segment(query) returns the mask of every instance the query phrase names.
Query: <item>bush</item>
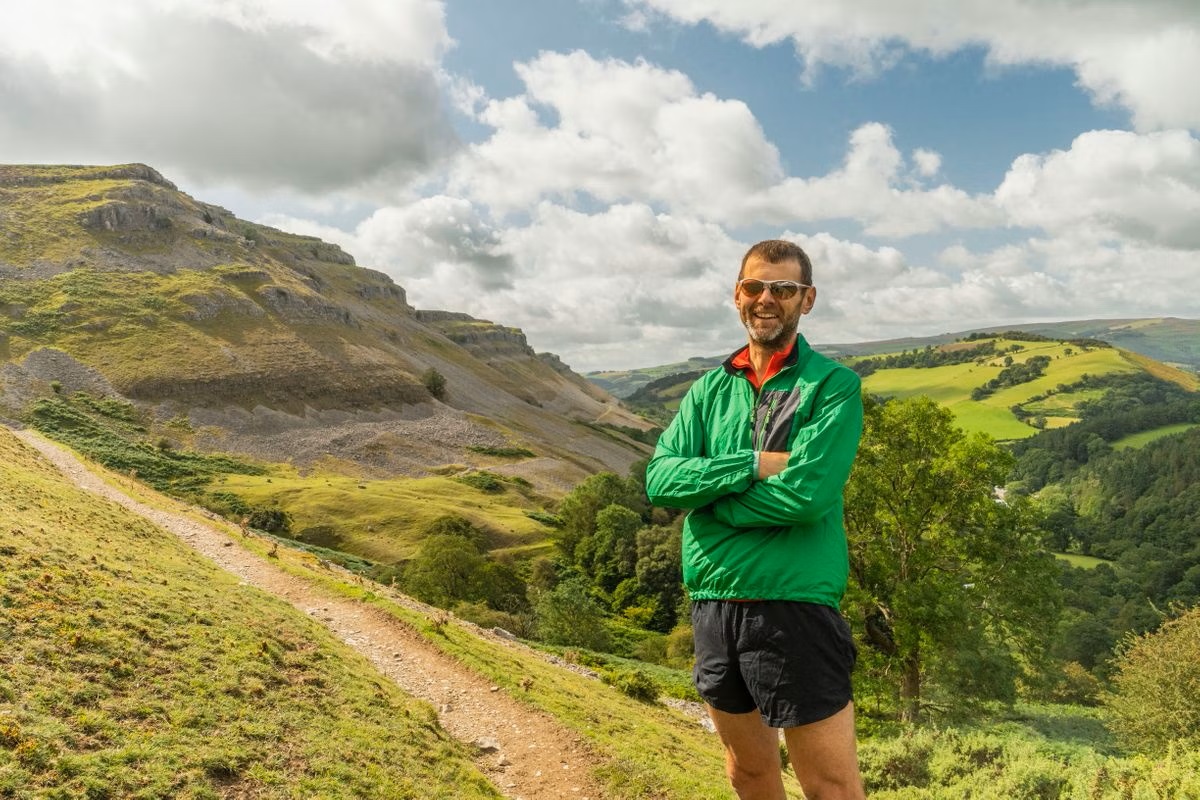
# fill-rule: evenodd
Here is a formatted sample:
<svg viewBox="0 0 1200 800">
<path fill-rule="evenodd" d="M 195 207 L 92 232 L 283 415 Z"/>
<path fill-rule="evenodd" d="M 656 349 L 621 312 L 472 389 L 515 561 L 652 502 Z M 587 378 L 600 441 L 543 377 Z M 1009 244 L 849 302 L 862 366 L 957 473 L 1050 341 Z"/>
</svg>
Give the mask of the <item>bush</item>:
<svg viewBox="0 0 1200 800">
<path fill-rule="evenodd" d="M 641 670 L 622 670 L 606 677 L 606 681 L 612 685 L 624 694 L 637 700 L 650 703 L 656 702 L 661 690 L 656 681 Z"/>
<path fill-rule="evenodd" d="M 1119 650 L 1116 660 L 1117 672 L 1113 680 L 1114 692 L 1106 697 L 1110 726 L 1119 737 L 1131 746 L 1143 751 L 1165 751 L 1172 740 L 1193 748 L 1200 748 L 1200 607 L 1196 607 L 1177 618 L 1166 622 L 1156 631 L 1126 640 Z"/>
<path fill-rule="evenodd" d="M 455 477 L 454 480 L 484 492 L 491 493 L 499 493 L 504 491 L 505 483 L 501 477 L 493 473 L 485 471 L 478 471 Z"/>
<path fill-rule="evenodd" d="M 445 398 L 446 381 L 445 377 L 438 371 L 431 367 L 424 372 L 421 377 L 421 382 L 433 397 L 440 400 Z"/>
</svg>

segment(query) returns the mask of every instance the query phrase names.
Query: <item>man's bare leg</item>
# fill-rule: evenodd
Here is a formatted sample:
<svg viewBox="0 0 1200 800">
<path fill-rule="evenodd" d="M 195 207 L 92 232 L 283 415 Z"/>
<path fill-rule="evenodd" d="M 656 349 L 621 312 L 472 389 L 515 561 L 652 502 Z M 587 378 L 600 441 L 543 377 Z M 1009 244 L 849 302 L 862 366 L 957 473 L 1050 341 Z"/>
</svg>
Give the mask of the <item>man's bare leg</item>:
<svg viewBox="0 0 1200 800">
<path fill-rule="evenodd" d="M 863 800 L 865 796 L 858 767 L 854 722 L 853 704 L 851 703 L 831 717 L 811 724 L 783 729 L 791 763 L 808 800 Z"/>
<path fill-rule="evenodd" d="M 744 714 L 733 714 L 720 711 L 709 706 L 708 710 L 725 749 L 727 775 L 740 800 L 783 800 L 785 795 L 782 779 L 778 729 L 766 726 L 757 710 Z"/>
</svg>

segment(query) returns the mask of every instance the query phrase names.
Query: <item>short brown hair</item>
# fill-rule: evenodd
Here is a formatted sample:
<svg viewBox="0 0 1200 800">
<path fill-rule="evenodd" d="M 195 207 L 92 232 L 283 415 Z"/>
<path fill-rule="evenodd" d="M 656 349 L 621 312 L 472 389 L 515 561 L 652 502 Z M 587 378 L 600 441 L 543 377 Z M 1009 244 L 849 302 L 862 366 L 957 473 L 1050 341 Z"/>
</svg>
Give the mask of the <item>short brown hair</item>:
<svg viewBox="0 0 1200 800">
<path fill-rule="evenodd" d="M 788 240 L 765 240 L 753 245 L 743 257 L 738 276 L 739 282 L 744 275 L 744 268 L 750 257 L 754 256 L 773 264 L 794 260 L 801 265 L 801 282 L 812 285 L 812 266 L 809 257 L 798 245 Z"/>
</svg>

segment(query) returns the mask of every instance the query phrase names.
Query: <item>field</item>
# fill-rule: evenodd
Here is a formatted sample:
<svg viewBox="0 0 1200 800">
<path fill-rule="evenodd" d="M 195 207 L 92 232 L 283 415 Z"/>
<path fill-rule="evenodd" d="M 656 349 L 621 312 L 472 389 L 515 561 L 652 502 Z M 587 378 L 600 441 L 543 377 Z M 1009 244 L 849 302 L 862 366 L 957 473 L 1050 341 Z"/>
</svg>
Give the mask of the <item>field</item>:
<svg viewBox="0 0 1200 800">
<path fill-rule="evenodd" d="M 174 538 L 123 511 L 78 492 L 1 430 L 0 556 L 4 564 L 0 614 L 0 721 L 0 791 L 14 797 L 68 796 L 119 797 L 496 797 L 457 746 L 437 726 L 431 711 L 382 681 L 360 657 L 302 614 L 208 565 Z M 860 714 L 861 762 L 871 796 L 886 800 L 1037 797 L 1089 800 L 1195 796 L 1200 790 L 1200 754 L 1179 752 L 1147 757 L 1117 751 L 1094 708 L 1020 705 L 935 718 L 933 724 L 909 729 L 873 715 L 868 701 Z M 603 762 L 597 774 L 609 798 L 728 798 L 718 740 L 686 716 L 656 704 L 637 701 L 605 683 L 553 666 L 532 651 L 503 647 L 396 602 L 387 588 L 357 584 L 318 566 L 312 556 L 281 547 L 276 562 L 290 572 L 394 616 L 514 698 L 555 718 L 587 743 Z M 646 671 L 663 684 L 686 684 L 686 670 L 672 677 L 659 668 Z M 601 668 L 614 679 L 639 669 L 634 661 Z M 262 554 L 268 545 L 255 536 L 235 543 Z M 141 486 L 137 497 L 159 505 L 170 502 Z M 565 658 L 595 663 L 588 654 L 563 652 Z M 789 797 L 801 797 L 796 783 L 787 777 Z"/>
<path fill-rule="evenodd" d="M 1113 449 L 1135 449 L 1140 448 L 1151 442 L 1166 436 L 1181 433 L 1197 426 L 1197 423 L 1180 423 L 1137 433 L 1121 438 L 1113 443 Z"/>
<path fill-rule="evenodd" d="M 1036 415 L 1044 416 L 1046 427 L 1063 426 L 1073 421 L 1075 404 L 1092 396 L 1089 392 L 1058 394 L 1058 387 L 1079 381 L 1085 375 L 1095 376 L 1113 373 L 1139 371 L 1138 367 L 1128 361 L 1120 351 L 1108 348 L 1086 350 L 1057 342 L 1022 342 L 1023 350 L 1010 354 L 1016 364 L 1038 355 L 1046 355 L 1052 360 L 1042 376 L 1030 382 L 1004 388 L 981 400 L 971 400 L 971 391 L 999 375 L 1004 367 L 1003 357 L 992 357 L 983 365 L 972 362 L 928 368 L 905 368 L 880 370 L 864 379 L 864 388 L 873 393 L 890 397 L 927 396 L 954 412 L 958 424 L 969 432 L 983 432 L 1001 440 L 1025 438 L 1036 433 L 1036 428 L 1017 419 L 1010 410 L 1012 406 L 1025 404 L 1038 395 L 1045 395 L 1044 399 L 1031 403 L 1025 409 Z M 997 348 L 1012 346 L 1012 342 L 997 340 Z"/>
<path fill-rule="evenodd" d="M 529 555 L 548 549 L 552 529 L 528 515 L 542 513 L 547 502 L 523 484 L 484 472 L 464 473 L 462 478 L 484 476 L 478 485 L 494 487 L 490 490 L 480 489 L 452 477 L 405 478 L 366 480 L 335 474 L 299 474 L 285 467 L 277 467 L 269 476 L 225 475 L 212 485 L 212 491 L 234 493 L 250 506 L 285 508 L 292 518 L 292 535 L 302 541 L 351 553 L 388 565 L 414 556 L 427 526 L 441 515 L 461 515 L 487 533 L 489 550 Z"/>
<path fill-rule="evenodd" d="M 1101 564 L 1112 563 L 1105 559 L 1089 556 L 1074 554 L 1055 553 L 1055 557 L 1068 563 L 1075 567 L 1086 569 L 1092 569 Z"/>
</svg>

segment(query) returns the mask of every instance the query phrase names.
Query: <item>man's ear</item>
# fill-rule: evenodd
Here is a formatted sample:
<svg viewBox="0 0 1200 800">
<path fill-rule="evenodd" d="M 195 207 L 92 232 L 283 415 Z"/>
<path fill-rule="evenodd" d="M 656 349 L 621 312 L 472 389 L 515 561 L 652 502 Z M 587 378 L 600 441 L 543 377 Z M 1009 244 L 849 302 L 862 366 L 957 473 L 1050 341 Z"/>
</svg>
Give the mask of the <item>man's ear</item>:
<svg viewBox="0 0 1200 800">
<path fill-rule="evenodd" d="M 802 302 L 801 313 L 804 314 L 810 313 L 816 300 L 817 290 L 814 286 L 806 292 L 805 298 Z"/>
</svg>

